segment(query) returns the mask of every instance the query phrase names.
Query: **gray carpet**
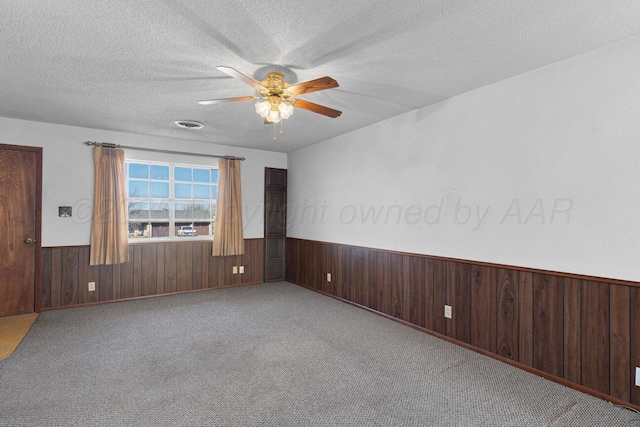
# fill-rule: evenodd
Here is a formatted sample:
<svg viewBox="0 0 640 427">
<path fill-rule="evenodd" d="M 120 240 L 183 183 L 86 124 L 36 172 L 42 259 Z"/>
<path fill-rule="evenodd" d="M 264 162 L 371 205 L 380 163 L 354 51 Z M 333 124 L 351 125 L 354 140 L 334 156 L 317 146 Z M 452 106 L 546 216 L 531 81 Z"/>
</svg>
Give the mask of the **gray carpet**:
<svg viewBox="0 0 640 427">
<path fill-rule="evenodd" d="M 0 426 L 459 426 L 609 426 L 640 425 L 638 414 L 546 380 L 349 305 L 285 282 L 202 292 L 42 313 L 30 333 L 12 356 L 0 363 Z"/>
</svg>

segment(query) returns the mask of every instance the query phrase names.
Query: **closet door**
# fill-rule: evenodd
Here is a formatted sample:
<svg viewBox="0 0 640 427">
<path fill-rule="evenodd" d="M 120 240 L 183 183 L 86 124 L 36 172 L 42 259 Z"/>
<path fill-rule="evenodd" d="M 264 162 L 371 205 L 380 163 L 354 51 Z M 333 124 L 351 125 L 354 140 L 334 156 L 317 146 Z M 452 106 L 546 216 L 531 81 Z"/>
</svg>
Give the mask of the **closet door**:
<svg viewBox="0 0 640 427">
<path fill-rule="evenodd" d="M 264 204 L 265 208 L 264 217 L 264 282 L 271 282 L 284 280 L 285 272 L 285 250 L 286 228 L 286 201 L 287 169 L 265 168 L 265 199 Z"/>
</svg>

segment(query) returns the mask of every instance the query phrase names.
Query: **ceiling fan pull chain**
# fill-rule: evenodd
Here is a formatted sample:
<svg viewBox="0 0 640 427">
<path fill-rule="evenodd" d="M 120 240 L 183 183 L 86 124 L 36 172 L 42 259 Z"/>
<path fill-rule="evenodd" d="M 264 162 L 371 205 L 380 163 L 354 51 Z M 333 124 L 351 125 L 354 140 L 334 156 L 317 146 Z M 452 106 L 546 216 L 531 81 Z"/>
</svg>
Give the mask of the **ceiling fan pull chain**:
<svg viewBox="0 0 640 427">
<path fill-rule="evenodd" d="M 275 131 L 276 125 L 274 122 L 273 127 L 273 139 L 275 142 L 276 138 Z"/>
<path fill-rule="evenodd" d="M 280 123 L 280 127 L 281 127 L 280 132 L 281 136 L 283 133 L 283 122 L 285 121 L 281 120 Z"/>
</svg>

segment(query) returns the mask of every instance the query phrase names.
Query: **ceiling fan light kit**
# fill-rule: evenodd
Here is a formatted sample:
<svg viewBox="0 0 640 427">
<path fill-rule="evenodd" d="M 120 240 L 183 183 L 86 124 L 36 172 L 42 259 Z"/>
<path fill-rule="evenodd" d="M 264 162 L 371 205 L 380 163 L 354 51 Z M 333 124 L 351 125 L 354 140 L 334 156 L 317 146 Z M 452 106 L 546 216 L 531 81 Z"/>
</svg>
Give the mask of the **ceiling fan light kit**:
<svg viewBox="0 0 640 427">
<path fill-rule="evenodd" d="M 333 88 L 339 86 L 337 81 L 328 76 L 302 83 L 291 85 L 284 80 L 284 74 L 277 72 L 269 72 L 265 80 L 258 82 L 230 67 L 218 66 L 218 70 L 247 84 L 257 90 L 259 96 L 247 96 L 199 101 L 200 104 L 206 105 L 234 101 L 257 100 L 255 107 L 256 113 L 263 118 L 265 124 L 275 124 L 289 118 L 294 113 L 294 106 L 333 118 L 340 116 L 342 112 L 323 106 L 296 98 L 297 95 Z"/>
</svg>

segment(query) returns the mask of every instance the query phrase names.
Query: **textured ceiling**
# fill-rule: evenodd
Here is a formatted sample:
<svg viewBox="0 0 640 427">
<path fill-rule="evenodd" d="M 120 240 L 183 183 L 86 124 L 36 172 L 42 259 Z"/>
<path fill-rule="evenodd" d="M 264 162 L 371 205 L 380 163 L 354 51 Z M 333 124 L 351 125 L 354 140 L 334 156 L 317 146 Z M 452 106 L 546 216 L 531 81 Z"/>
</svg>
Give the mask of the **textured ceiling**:
<svg viewBox="0 0 640 427">
<path fill-rule="evenodd" d="M 640 32 L 640 4 L 635 0 L 474 0 L 334 1 L 330 0 L 262 2 L 244 0 L 224 1 L 132 0 L 86 1 L 1 0 L 0 11 L 0 116 L 14 118 L 288 152 L 450 97 L 635 35 Z M 299 97 L 343 111 L 343 116 L 333 119 L 299 109 L 284 124 L 284 134 L 272 141 L 273 126 L 264 125 L 250 101 L 202 106 L 198 100 L 256 94 L 252 88 L 214 69 L 216 65 L 228 65 L 260 81 L 271 69 L 282 70 L 290 84 L 329 75 L 338 81 L 341 87 Z M 174 120 L 197 120 L 206 124 L 203 130 L 184 130 L 173 125 Z"/>
</svg>

